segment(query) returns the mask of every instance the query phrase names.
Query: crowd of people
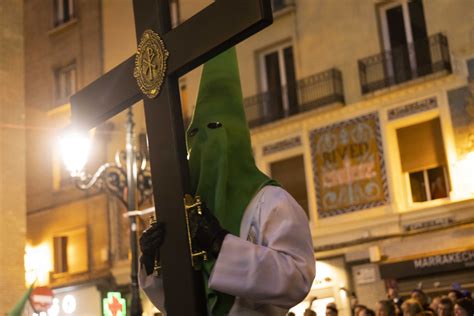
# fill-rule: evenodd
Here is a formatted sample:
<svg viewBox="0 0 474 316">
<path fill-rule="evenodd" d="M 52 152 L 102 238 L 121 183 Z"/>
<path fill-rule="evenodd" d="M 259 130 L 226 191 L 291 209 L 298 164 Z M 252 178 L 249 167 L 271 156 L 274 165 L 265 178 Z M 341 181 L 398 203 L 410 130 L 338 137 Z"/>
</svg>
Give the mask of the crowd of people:
<svg viewBox="0 0 474 316">
<path fill-rule="evenodd" d="M 359 304 L 355 299 L 352 308 L 352 316 L 474 316 L 474 303 L 472 294 L 467 291 L 451 290 L 444 295 L 430 297 L 420 289 L 416 289 L 411 292 L 409 297 L 403 298 L 399 296 L 397 290 L 393 288 L 389 288 L 387 294 L 387 299 L 376 302 L 374 310 L 365 305 Z M 331 303 L 326 306 L 326 316 L 338 316 L 338 310 L 335 304 Z M 305 311 L 304 316 L 320 316 L 309 308 Z"/>
</svg>

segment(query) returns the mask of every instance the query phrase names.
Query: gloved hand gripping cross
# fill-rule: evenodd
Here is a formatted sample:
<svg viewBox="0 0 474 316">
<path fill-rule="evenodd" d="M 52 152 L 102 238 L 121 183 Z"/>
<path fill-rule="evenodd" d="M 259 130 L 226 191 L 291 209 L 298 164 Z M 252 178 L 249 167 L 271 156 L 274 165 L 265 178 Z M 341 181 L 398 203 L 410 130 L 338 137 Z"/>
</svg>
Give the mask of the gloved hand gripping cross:
<svg viewBox="0 0 474 316">
<path fill-rule="evenodd" d="M 189 212 L 189 229 L 193 246 L 197 247 L 198 249 L 206 251 L 208 255 L 217 260 L 220 250 L 225 237 L 229 232 L 222 227 L 217 219 L 203 203 L 201 215 L 196 212 Z M 147 275 L 153 274 L 155 262 L 160 262 L 160 250 L 166 235 L 165 223 L 158 221 L 152 223 L 150 227 L 144 230 L 140 238 L 140 247 L 142 254 L 140 261 L 145 268 Z"/>
</svg>

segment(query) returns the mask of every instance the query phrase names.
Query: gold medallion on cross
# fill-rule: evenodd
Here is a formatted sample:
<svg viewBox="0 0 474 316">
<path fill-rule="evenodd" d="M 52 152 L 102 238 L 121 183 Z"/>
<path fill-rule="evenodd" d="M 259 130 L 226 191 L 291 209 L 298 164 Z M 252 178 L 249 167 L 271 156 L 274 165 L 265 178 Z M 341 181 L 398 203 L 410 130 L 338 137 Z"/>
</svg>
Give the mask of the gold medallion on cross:
<svg viewBox="0 0 474 316">
<path fill-rule="evenodd" d="M 166 49 L 163 41 L 158 34 L 151 30 L 146 30 L 142 35 L 135 58 L 134 76 L 141 91 L 150 99 L 155 98 L 159 93 L 165 77 L 169 53 Z"/>
</svg>

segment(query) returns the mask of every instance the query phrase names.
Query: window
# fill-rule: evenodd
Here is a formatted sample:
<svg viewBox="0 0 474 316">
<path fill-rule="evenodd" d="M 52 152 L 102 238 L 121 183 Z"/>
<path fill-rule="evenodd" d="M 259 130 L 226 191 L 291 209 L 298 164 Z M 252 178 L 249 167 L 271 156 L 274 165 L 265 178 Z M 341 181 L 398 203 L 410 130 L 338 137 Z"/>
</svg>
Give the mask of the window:
<svg viewBox="0 0 474 316">
<path fill-rule="evenodd" d="M 64 273 L 68 271 L 67 256 L 67 242 L 68 238 L 65 236 L 57 236 L 59 237 L 54 237 L 53 241 L 54 247 L 54 272 L 57 273 Z"/>
<path fill-rule="evenodd" d="M 69 102 L 69 97 L 76 92 L 76 67 L 75 63 L 65 67 L 59 68 L 56 72 L 55 76 L 56 82 L 56 105 L 62 105 Z"/>
<path fill-rule="evenodd" d="M 54 273 L 74 273 L 83 272 L 88 270 L 88 258 L 87 235 L 85 227 L 58 235 L 53 238 L 54 256 Z"/>
<path fill-rule="evenodd" d="M 297 112 L 298 103 L 296 85 L 295 70 L 292 46 L 284 46 L 270 52 L 262 54 L 261 58 L 262 76 L 262 86 L 266 96 L 263 110 L 263 116 L 271 120 L 283 117 Z"/>
<path fill-rule="evenodd" d="M 431 65 L 430 44 L 428 38 L 422 0 L 399 0 L 380 7 L 380 15 L 384 48 L 387 53 L 386 57 L 386 69 L 388 76 L 398 83 L 412 79 L 413 77 L 425 75 L 432 72 Z"/>
<path fill-rule="evenodd" d="M 474 79 L 474 58 L 470 58 L 472 59 L 467 60 L 468 80 L 473 81 Z"/>
<path fill-rule="evenodd" d="M 71 19 L 75 17 L 75 5 L 74 0 L 54 0 L 54 26 L 58 26 L 63 24 L 71 20 Z"/>
<path fill-rule="evenodd" d="M 412 202 L 421 202 L 448 197 L 448 190 L 446 178 L 446 170 L 444 166 L 439 166 L 441 167 L 437 167 L 416 172 L 409 173 L 410 186 L 412 198 Z"/>
<path fill-rule="evenodd" d="M 446 166 L 446 159 L 439 117 L 429 121 L 398 129 L 397 132 L 402 171 L 408 178 L 412 203 L 423 202 L 448 197 L 449 193 L 449 179 Z"/>
<path fill-rule="evenodd" d="M 280 183 L 286 191 L 287 190 L 292 195 L 305 211 L 306 214 L 309 218 L 306 184 L 304 162 L 303 155 L 293 157 L 275 162 L 270 164 L 270 170 L 272 177 Z"/>
</svg>

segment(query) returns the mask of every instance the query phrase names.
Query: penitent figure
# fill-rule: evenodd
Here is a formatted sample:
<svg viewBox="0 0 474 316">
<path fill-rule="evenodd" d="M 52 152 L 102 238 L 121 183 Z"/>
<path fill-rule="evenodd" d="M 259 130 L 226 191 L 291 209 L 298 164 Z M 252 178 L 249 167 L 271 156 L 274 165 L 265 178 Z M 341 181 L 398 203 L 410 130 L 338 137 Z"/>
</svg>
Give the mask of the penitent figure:
<svg viewBox="0 0 474 316">
<path fill-rule="evenodd" d="M 187 141 L 192 192 L 199 196 L 205 204 L 203 215 L 190 218 L 193 244 L 208 252 L 209 258 L 203 269 L 209 314 L 215 316 L 228 315 L 232 316 L 241 315 L 286 315 L 288 309 L 303 300 L 309 291 L 315 274 L 315 262 L 308 220 L 303 210 L 291 196 L 273 180 L 258 170 L 253 158 L 249 132 L 245 118 L 235 49 L 230 49 L 205 64 L 202 76 L 196 109 L 187 133 Z M 159 248 L 166 237 L 166 228 L 163 223 L 158 222 L 143 232 L 140 242 L 142 252 L 140 278 L 140 285 L 154 305 L 164 312 L 164 296 L 161 279 L 152 273 L 154 261 L 160 258 Z"/>
</svg>

